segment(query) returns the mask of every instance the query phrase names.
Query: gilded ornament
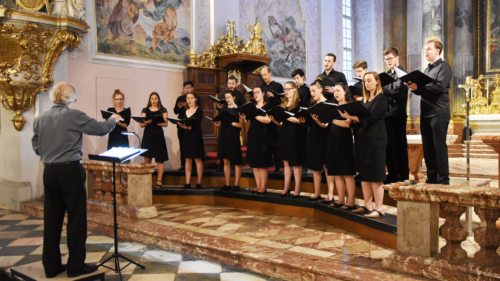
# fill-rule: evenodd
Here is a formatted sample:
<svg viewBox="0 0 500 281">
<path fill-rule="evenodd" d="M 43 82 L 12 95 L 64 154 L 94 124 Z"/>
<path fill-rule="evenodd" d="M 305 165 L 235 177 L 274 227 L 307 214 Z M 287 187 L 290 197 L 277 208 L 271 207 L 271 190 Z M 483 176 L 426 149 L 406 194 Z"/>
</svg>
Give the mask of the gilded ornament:
<svg viewBox="0 0 500 281">
<path fill-rule="evenodd" d="M 0 101 L 5 108 L 15 113 L 12 119 L 14 128 L 19 131 L 24 127 L 25 120 L 22 114 L 33 106 L 37 92 L 47 90 L 53 82 L 52 73 L 56 62 L 61 53 L 68 47 L 76 48 L 80 42 L 81 34 L 88 29 L 86 23 L 78 20 L 56 16 L 37 14 L 21 10 L 8 9 L 0 5 Z M 24 1 L 25 6 L 31 4 L 35 2 Z"/>
</svg>

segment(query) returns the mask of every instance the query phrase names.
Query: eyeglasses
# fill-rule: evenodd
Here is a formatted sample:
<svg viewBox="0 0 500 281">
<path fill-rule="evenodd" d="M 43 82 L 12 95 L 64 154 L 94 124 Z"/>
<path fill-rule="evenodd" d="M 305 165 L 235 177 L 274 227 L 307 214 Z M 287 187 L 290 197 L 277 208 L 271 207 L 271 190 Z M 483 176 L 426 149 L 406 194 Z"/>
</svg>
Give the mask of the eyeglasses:
<svg viewBox="0 0 500 281">
<path fill-rule="evenodd" d="M 293 90 L 293 88 L 284 88 L 284 91 Z"/>
<path fill-rule="evenodd" d="M 124 98 L 117 98 L 113 99 L 118 101 L 119 100 L 124 100 Z"/>
</svg>

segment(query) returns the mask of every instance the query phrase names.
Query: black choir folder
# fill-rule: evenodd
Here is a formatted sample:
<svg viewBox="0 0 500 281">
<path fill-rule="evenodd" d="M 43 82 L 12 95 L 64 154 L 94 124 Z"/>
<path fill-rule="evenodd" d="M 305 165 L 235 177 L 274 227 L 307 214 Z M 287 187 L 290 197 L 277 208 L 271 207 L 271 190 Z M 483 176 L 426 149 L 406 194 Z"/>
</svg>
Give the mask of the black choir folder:
<svg viewBox="0 0 500 281">
<path fill-rule="evenodd" d="M 227 102 L 225 100 L 217 98 L 217 97 L 210 95 L 207 96 L 215 103 L 220 105 L 221 106 L 227 106 Z"/>
<path fill-rule="evenodd" d="M 237 108 L 237 110 L 240 114 L 244 114 L 247 120 L 249 120 L 254 118 L 257 116 L 264 116 L 266 113 L 267 112 L 263 109 L 257 107 L 254 103 L 250 102 L 247 103 Z"/>
<path fill-rule="evenodd" d="M 280 106 L 277 106 L 267 111 L 268 114 L 272 116 L 275 121 L 280 122 L 281 122 L 289 118 L 294 116 L 294 114 L 285 110 Z"/>
<path fill-rule="evenodd" d="M 174 124 L 178 125 L 181 124 L 186 126 L 190 126 L 194 124 L 197 119 L 195 118 L 178 119 L 174 118 L 167 118 L 167 120 Z"/>
<path fill-rule="evenodd" d="M 130 116 L 131 115 L 131 111 L 130 108 L 125 108 L 125 109 L 118 113 L 122 118 L 125 118 Z M 103 110 L 101 110 L 101 114 L 102 118 L 107 120 L 109 118 L 114 114 L 115 114 L 114 112 Z"/>
<path fill-rule="evenodd" d="M 120 163 L 127 161 L 147 151 L 147 149 L 134 148 L 120 147 L 114 147 L 100 154 L 89 154 L 89 160 L 95 160 L 111 162 Z"/>
<path fill-rule="evenodd" d="M 381 81 L 381 86 L 384 87 L 394 82 L 396 82 L 396 79 L 395 79 L 387 73 L 386 72 L 382 72 L 378 74 Z"/>
<path fill-rule="evenodd" d="M 166 122 L 162 115 L 155 115 L 153 116 L 148 116 L 144 117 L 140 116 L 132 116 L 131 118 L 137 122 L 139 123 L 143 123 L 148 120 L 153 120 L 152 123 L 153 124 L 157 124 L 164 123 Z"/>
<path fill-rule="evenodd" d="M 231 114 L 229 111 L 225 110 L 221 110 L 219 114 L 218 115 L 213 117 L 205 116 L 208 119 L 213 122 L 217 122 L 220 121 L 221 123 L 222 124 L 227 125 L 231 125 L 232 122 L 238 122 L 239 120 L 239 116 L 237 115 Z"/>
<path fill-rule="evenodd" d="M 322 102 L 314 105 L 309 108 L 308 110 L 311 115 L 313 114 L 317 115 L 319 120 L 323 123 L 329 123 L 333 120 L 335 119 L 339 119 L 340 117 L 338 110 L 338 106 L 335 104 L 326 102 Z"/>
<path fill-rule="evenodd" d="M 436 81 L 430 77 L 419 70 L 415 70 L 399 78 L 403 81 L 406 82 L 412 81 L 411 82 L 416 84 L 420 86 L 424 86 L 430 83 Z"/>
<path fill-rule="evenodd" d="M 349 113 L 349 115 L 354 116 L 365 116 L 370 115 L 370 113 L 368 109 L 363 105 L 363 102 L 359 101 L 355 101 L 353 102 L 347 103 L 342 105 L 338 105 L 338 109 L 343 112 L 345 111 Z"/>
</svg>

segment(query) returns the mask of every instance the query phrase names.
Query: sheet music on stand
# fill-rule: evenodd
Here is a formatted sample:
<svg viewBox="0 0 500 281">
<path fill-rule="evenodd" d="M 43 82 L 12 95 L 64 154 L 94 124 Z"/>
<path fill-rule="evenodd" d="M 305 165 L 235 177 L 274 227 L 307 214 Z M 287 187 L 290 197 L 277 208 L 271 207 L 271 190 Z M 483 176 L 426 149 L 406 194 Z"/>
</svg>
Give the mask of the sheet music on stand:
<svg viewBox="0 0 500 281">
<path fill-rule="evenodd" d="M 119 163 L 124 162 L 141 154 L 148 150 L 146 149 L 135 148 L 123 147 L 114 147 L 100 154 L 89 154 L 89 159 L 94 160 L 99 160 L 103 161 Z"/>
</svg>

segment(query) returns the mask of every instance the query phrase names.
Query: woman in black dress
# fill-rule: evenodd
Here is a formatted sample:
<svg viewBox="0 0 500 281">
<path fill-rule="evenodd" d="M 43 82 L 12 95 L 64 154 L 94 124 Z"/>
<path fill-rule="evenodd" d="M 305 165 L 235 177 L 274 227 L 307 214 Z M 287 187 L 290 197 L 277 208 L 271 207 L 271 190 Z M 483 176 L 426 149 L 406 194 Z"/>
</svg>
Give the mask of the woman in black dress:
<svg viewBox="0 0 500 281">
<path fill-rule="evenodd" d="M 269 130 L 269 124 L 271 123 L 271 119 L 266 115 L 262 116 L 257 116 L 250 120 L 250 124 L 247 135 L 247 151 L 246 158 L 249 165 L 252 169 L 255 178 L 256 184 L 255 192 L 259 194 L 265 194 L 266 190 L 268 178 L 268 168 L 273 166 L 272 156 L 271 137 Z M 253 97 L 258 108 L 263 108 L 266 104 L 264 99 L 264 95 L 260 87 L 253 88 Z"/>
<path fill-rule="evenodd" d="M 364 76 L 363 81 L 364 85 L 363 90 L 363 102 L 365 106 L 370 112 L 370 116 L 352 116 L 347 113 L 341 113 L 342 117 L 350 120 L 355 123 L 359 123 L 359 129 L 357 133 L 357 141 L 355 145 L 356 159 L 356 165 L 361 177 L 364 202 L 364 208 L 352 211 L 358 213 L 365 213 L 365 216 L 372 217 L 379 217 L 385 215 L 382 209 L 383 203 L 384 191 L 382 185 L 385 178 L 385 151 L 387 143 L 387 135 L 384 120 L 387 107 L 387 100 L 383 92 L 379 76 L 376 72 L 367 72 Z M 375 201 L 375 206 L 373 206 L 372 197 Z"/>
<path fill-rule="evenodd" d="M 181 148 L 185 156 L 185 184 L 184 188 L 191 188 L 190 184 L 192 171 L 192 160 L 195 159 L 197 174 L 197 180 L 196 189 L 202 189 L 203 169 L 203 162 L 205 159 L 205 154 L 201 124 L 203 117 L 203 111 L 199 106 L 197 98 L 193 93 L 188 93 L 186 96 L 187 109 L 182 111 L 179 115 L 179 119 L 186 119 L 190 121 L 186 124 L 178 124 L 184 130 L 183 135 L 183 139 L 180 144 L 182 148 Z"/>
<path fill-rule="evenodd" d="M 272 116 L 271 119 L 279 128 L 278 133 L 278 155 L 283 162 L 284 166 L 284 188 L 282 194 L 284 197 L 289 193 L 291 183 L 292 169 L 295 181 L 294 197 L 299 197 L 302 172 L 302 167 L 305 156 L 304 148 L 300 146 L 301 134 L 300 125 L 301 121 L 295 117 L 290 117 L 281 122 L 277 122 Z M 299 98 L 298 89 L 295 83 L 291 81 L 287 81 L 284 86 L 285 98 L 280 106 L 285 110 L 294 113 L 298 112 L 299 106 Z"/>
<path fill-rule="evenodd" d="M 107 146 L 108 150 L 114 147 L 129 147 L 129 141 L 127 135 L 122 135 L 122 132 L 127 131 L 127 128 L 130 123 L 131 116 L 129 108 L 127 111 L 124 107 L 124 94 L 118 89 L 116 89 L 112 96 L 114 106 L 107 109 L 107 111 L 116 113 L 123 117 L 123 121 L 118 121 L 114 129 L 109 133 Z"/>
<path fill-rule="evenodd" d="M 324 169 L 326 159 L 325 154 L 328 130 L 328 123 L 324 123 L 320 121 L 317 115 L 311 114 L 312 121 L 307 122 L 310 127 L 307 136 L 307 148 L 306 167 L 313 172 L 314 193 L 310 199 L 313 200 L 317 200 L 321 199 L 321 174 Z M 327 101 L 322 92 L 321 82 L 317 80 L 310 85 L 312 101 L 316 105 Z M 332 192 L 332 197 L 327 198 L 327 200 L 330 204 L 333 197 L 333 189 Z"/>
<path fill-rule="evenodd" d="M 243 125 L 243 118 L 239 116 L 235 102 L 235 91 L 228 91 L 224 93 L 224 98 L 227 103 L 227 107 L 221 110 L 220 114 L 232 117 L 226 122 L 228 123 L 219 120 L 213 122 L 215 126 L 219 127 L 218 144 L 218 158 L 223 159 L 223 167 L 225 180 L 225 184 L 222 188 L 222 190 L 229 191 L 227 190 L 240 191 L 239 182 L 241 175 L 242 154 L 241 149 L 240 132 Z M 230 183 L 231 173 L 231 167 L 233 164 L 235 168 L 235 174 L 234 185 L 231 189 Z"/>
<path fill-rule="evenodd" d="M 140 127 L 145 128 L 144 131 L 142 143 L 142 148 L 147 149 L 147 151 L 141 155 L 144 157 L 144 163 L 151 163 L 153 158 L 155 159 L 157 170 L 157 178 L 155 187 L 158 188 L 162 186 L 162 181 L 164 169 L 164 165 L 163 162 L 168 160 L 168 153 L 164 136 L 163 127 L 168 127 L 168 120 L 167 122 L 168 114 L 167 109 L 162 105 L 160 97 L 157 92 L 151 92 L 147 105 L 142 111 L 141 116 L 146 118 L 145 122 L 140 123 Z M 162 117 L 158 123 L 158 116 Z"/>
<path fill-rule="evenodd" d="M 342 118 L 332 120 L 328 134 L 326 154 L 327 164 L 327 179 L 333 180 L 337 188 L 338 198 L 337 202 L 341 209 L 351 210 L 355 209 L 355 183 L 353 175 L 355 174 L 354 159 L 353 137 L 350 125 L 352 120 L 346 120 Z M 341 105 L 354 101 L 349 91 L 347 84 L 341 83 L 334 86 L 334 97 L 340 106 Z M 347 203 L 345 199 L 347 189 Z"/>
</svg>

